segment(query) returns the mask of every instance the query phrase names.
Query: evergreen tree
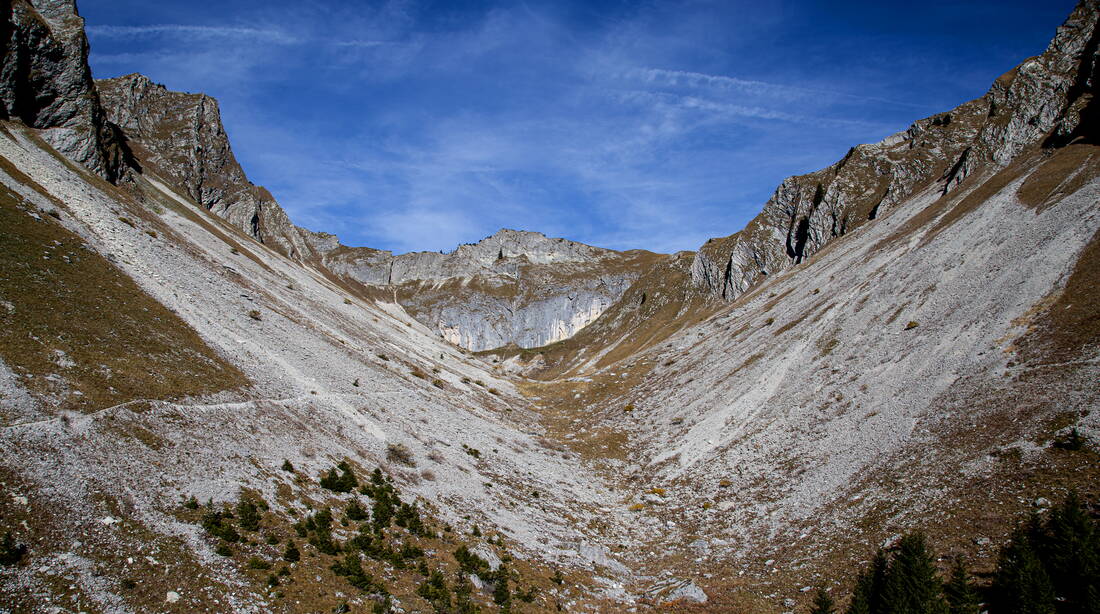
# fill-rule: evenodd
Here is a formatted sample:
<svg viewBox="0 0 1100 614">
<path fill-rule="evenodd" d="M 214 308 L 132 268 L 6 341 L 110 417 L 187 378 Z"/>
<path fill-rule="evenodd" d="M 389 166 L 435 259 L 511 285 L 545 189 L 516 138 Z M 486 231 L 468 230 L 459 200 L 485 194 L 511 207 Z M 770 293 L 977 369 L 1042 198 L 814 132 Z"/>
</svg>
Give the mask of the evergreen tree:
<svg viewBox="0 0 1100 614">
<path fill-rule="evenodd" d="M 511 593 L 508 584 L 509 578 L 509 574 L 505 565 L 501 564 L 493 575 L 496 576 L 492 579 L 494 584 L 493 597 L 494 602 L 501 606 L 502 611 L 510 611 L 511 597 Z"/>
<path fill-rule="evenodd" d="M 260 518 L 260 514 L 255 503 L 250 500 L 241 498 L 237 506 L 238 523 L 241 529 L 248 531 L 255 531 L 259 529 Z"/>
<path fill-rule="evenodd" d="M 1018 529 L 1014 534 L 1011 541 L 1001 551 L 996 572 L 991 589 L 990 610 L 991 614 L 1054 614 L 1054 592 L 1049 578 L 1039 558 L 1032 547 L 1032 540 L 1027 529 Z"/>
<path fill-rule="evenodd" d="M 818 588 L 815 595 L 812 608 L 809 614 L 836 614 L 836 610 L 834 601 L 828 593 L 822 588 Z"/>
<path fill-rule="evenodd" d="M 320 484 L 322 487 L 335 492 L 350 492 L 359 484 L 350 466 L 346 461 L 341 461 L 337 466 L 329 470 L 320 480 Z M 336 473 L 339 468 L 340 474 Z"/>
<path fill-rule="evenodd" d="M 950 614 L 979 614 L 980 599 L 978 594 L 970 583 L 968 571 L 961 557 L 956 557 L 953 564 L 948 582 L 944 586 L 944 592 Z"/>
<path fill-rule="evenodd" d="M 904 536 L 900 542 L 890 564 L 883 589 L 883 612 L 891 614 L 940 614 L 948 612 L 942 594 L 942 583 L 935 569 L 933 557 L 927 546 L 924 535 L 918 532 Z"/>
<path fill-rule="evenodd" d="M 1041 541 L 1033 544 L 1053 585 L 1056 597 L 1064 600 L 1064 606 L 1060 606 L 1060 611 L 1072 614 L 1083 613 L 1089 601 L 1089 588 L 1100 588 L 1100 539 L 1093 522 L 1088 516 L 1075 492 L 1071 493 L 1064 502 L 1052 511 L 1041 535 Z"/>
<path fill-rule="evenodd" d="M 850 604 L 845 614 L 882 614 L 882 594 L 888 567 L 888 561 L 883 549 L 878 549 L 867 570 L 860 574 Z"/>
<path fill-rule="evenodd" d="M 6 531 L 0 542 L 0 565 L 14 565 L 20 561 L 27 552 L 27 546 L 16 543 L 10 531 Z"/>
<path fill-rule="evenodd" d="M 1085 614 L 1100 614 L 1100 589 L 1095 585 L 1089 587 L 1087 595 L 1086 606 L 1084 610 Z"/>
<path fill-rule="evenodd" d="M 474 588 L 467 575 L 461 571 L 456 574 L 454 582 L 455 604 L 459 614 L 480 614 L 480 607 L 473 602 L 471 598 Z"/>
<path fill-rule="evenodd" d="M 296 562 L 300 560 L 300 552 L 294 542 L 290 541 L 287 546 L 284 552 L 283 557 L 285 561 L 292 562 Z"/>
<path fill-rule="evenodd" d="M 417 594 L 426 600 L 433 608 L 436 612 L 445 613 L 451 611 L 451 602 L 450 591 L 447 585 L 444 575 L 439 571 L 432 571 L 427 579 L 417 588 Z"/>
</svg>

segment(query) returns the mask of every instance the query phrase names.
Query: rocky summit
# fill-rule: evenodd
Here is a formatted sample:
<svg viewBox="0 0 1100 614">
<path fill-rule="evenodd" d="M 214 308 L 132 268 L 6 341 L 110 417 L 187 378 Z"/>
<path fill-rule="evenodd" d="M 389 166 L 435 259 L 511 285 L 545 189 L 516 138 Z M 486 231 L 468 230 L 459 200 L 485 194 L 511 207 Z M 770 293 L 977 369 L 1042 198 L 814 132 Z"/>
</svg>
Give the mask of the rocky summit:
<svg viewBox="0 0 1100 614">
<path fill-rule="evenodd" d="M 1084 561 L 1100 550 L 1094 519 L 1100 490 L 1100 139 L 1096 99 L 1100 4 L 1082 0 L 1042 53 L 1003 74 L 983 97 L 923 119 L 877 144 L 858 145 L 826 169 L 784 180 L 748 226 L 687 252 L 616 251 L 507 228 L 452 252 L 400 253 L 342 245 L 334 235 L 296 227 L 268 191 L 251 183 L 233 153 L 214 99 L 170 90 L 139 74 L 93 81 L 82 20 L 71 0 L 10 0 L 0 40 L 0 612 L 804 612 L 853 611 L 924 590 L 925 610 L 1009 612 L 1022 581 L 1013 561 L 1028 560 L 1038 612 L 1085 612 L 1100 584 Z"/>
</svg>

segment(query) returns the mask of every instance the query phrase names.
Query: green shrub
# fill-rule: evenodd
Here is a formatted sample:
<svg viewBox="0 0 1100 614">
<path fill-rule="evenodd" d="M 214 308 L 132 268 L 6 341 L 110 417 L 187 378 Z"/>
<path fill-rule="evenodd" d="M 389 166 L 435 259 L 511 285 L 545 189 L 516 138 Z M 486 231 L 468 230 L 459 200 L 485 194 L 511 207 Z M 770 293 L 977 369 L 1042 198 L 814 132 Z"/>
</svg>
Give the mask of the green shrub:
<svg viewBox="0 0 1100 614">
<path fill-rule="evenodd" d="M 455 604 L 459 614 L 480 614 L 480 608 L 471 599 L 474 588 L 467 575 L 461 572 L 456 575 L 454 582 Z"/>
<path fill-rule="evenodd" d="M 346 577 L 351 584 L 364 592 L 371 593 L 385 592 L 385 587 L 371 576 L 363 571 L 358 553 L 350 552 L 345 555 L 344 560 L 339 560 L 331 566 L 332 571 L 337 575 Z"/>
<path fill-rule="evenodd" d="M 450 612 L 451 608 L 451 600 L 450 591 L 448 587 L 444 575 L 439 571 L 433 571 L 425 582 L 421 583 L 416 592 L 421 597 L 428 601 L 435 611 L 441 613 Z"/>
<path fill-rule="evenodd" d="M 290 541 L 287 546 L 284 552 L 283 557 L 285 561 L 292 562 L 296 562 L 300 560 L 300 552 L 294 542 Z"/>
<path fill-rule="evenodd" d="M 221 556 L 226 557 L 232 556 L 233 552 L 229 545 L 225 542 L 221 542 L 215 549 L 215 553 Z"/>
<path fill-rule="evenodd" d="M 491 568 L 488 562 L 484 559 L 470 551 L 465 545 L 461 545 L 454 553 L 455 558 L 463 572 L 476 575 L 486 579 L 491 572 Z"/>
<path fill-rule="evenodd" d="M 26 545 L 16 543 L 10 531 L 6 531 L 0 542 L 0 565 L 5 565 L 9 566 L 17 564 L 25 555 L 27 551 Z"/>
<path fill-rule="evenodd" d="M 258 531 L 260 524 L 260 514 L 257 505 L 251 500 L 242 498 L 238 503 L 237 508 L 238 524 L 240 528 L 246 531 Z"/>
<path fill-rule="evenodd" d="M 232 516 L 220 511 L 210 510 L 204 514 L 200 524 L 211 536 L 222 539 L 227 542 L 234 543 L 240 541 L 240 536 L 231 524 L 225 521 Z"/>
<path fill-rule="evenodd" d="M 355 521 L 362 521 L 368 519 L 369 515 L 366 510 L 359 505 L 358 501 L 353 500 L 346 509 L 346 516 L 348 520 Z"/>
<path fill-rule="evenodd" d="M 511 593 L 509 587 L 509 575 L 506 566 L 502 564 L 494 574 L 492 580 L 494 584 L 493 595 L 494 602 L 503 608 L 507 608 L 511 601 Z"/>
<path fill-rule="evenodd" d="M 359 484 L 347 461 L 342 461 L 319 480 L 322 487 L 332 491 L 345 493 L 350 492 Z M 339 474 L 336 472 L 339 468 Z"/>
<path fill-rule="evenodd" d="M 537 587 L 531 586 L 525 591 L 516 590 L 516 597 L 521 601 L 525 603 L 531 603 L 534 601 L 538 591 Z"/>
<path fill-rule="evenodd" d="M 249 559 L 247 564 L 250 569 L 263 570 L 268 570 L 271 568 L 271 564 L 264 560 L 259 557 L 254 556 Z"/>
<path fill-rule="evenodd" d="M 289 460 L 285 459 L 281 467 L 282 470 L 287 472 L 294 473 L 295 469 Z"/>
</svg>

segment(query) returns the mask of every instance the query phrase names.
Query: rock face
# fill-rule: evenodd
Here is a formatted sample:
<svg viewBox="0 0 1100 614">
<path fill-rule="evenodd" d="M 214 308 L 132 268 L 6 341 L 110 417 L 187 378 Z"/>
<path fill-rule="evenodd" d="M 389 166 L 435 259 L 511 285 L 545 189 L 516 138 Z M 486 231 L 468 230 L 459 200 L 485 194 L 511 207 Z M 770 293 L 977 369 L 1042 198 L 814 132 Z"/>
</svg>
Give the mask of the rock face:
<svg viewBox="0 0 1100 614">
<path fill-rule="evenodd" d="M 388 251 L 341 247 L 334 239 L 315 234 L 313 246 L 321 255 L 321 261 L 329 270 L 368 285 L 389 288 L 412 315 L 454 344 L 476 351 L 514 345 L 525 348 L 547 345 L 570 337 L 600 316 L 650 266 L 664 257 L 644 251 L 617 252 L 536 233 L 504 229 L 478 242 L 460 246 L 453 253 L 419 252 L 394 256 Z"/>
<path fill-rule="evenodd" d="M 284 211 L 267 190 L 250 182 L 233 154 L 221 120 L 217 100 L 205 95 L 170 91 L 139 73 L 96 81 L 109 120 L 121 128 L 139 163 L 186 193 L 198 203 L 259 241 L 292 258 L 304 259 L 313 254 L 303 236 L 307 232 L 294 226 Z"/>
<path fill-rule="evenodd" d="M 1094 99 L 1097 75 L 1097 7 L 1094 1 L 1081 2 L 1041 56 L 1029 59 L 996 80 L 987 94 L 946 113 L 920 120 L 907 129 L 878 143 L 853 147 L 842 160 L 820 171 L 785 179 L 760 213 L 741 231 L 728 237 L 712 239 L 700 248 L 692 267 L 693 282 L 714 294 L 731 301 L 768 275 L 805 261 L 829 242 L 873 220 L 921 188 L 935 182 L 945 195 L 973 173 L 1005 166 L 1027 148 L 1046 140 L 1046 146 L 1079 140 L 1096 142 L 1098 106 Z"/>
<path fill-rule="evenodd" d="M 108 123 L 87 64 L 88 48 L 83 19 L 78 15 L 74 0 L 13 0 L 4 4 L 11 8 L 0 22 L 0 43 L 3 47 L 3 56 L 0 62 L 0 118 L 18 120 L 41 131 L 40 135 L 59 152 L 109 181 L 117 181 L 127 168 L 125 151 L 118 130 Z"/>
</svg>

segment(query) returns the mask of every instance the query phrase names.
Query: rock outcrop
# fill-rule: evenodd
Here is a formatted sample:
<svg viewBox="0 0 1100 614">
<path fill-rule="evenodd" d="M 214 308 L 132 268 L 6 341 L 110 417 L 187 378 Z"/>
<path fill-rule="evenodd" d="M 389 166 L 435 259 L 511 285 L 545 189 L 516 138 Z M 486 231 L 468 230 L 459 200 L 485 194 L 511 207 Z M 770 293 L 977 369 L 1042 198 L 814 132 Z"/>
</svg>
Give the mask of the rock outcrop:
<svg viewBox="0 0 1100 614">
<path fill-rule="evenodd" d="M 74 0 L 10 0 L 7 4 L 6 16 L 0 20 L 0 43 L 4 52 L 0 64 L 0 119 L 18 120 L 40 131 L 41 136 L 59 152 L 107 180 L 116 182 L 127 168 L 126 153 L 117 129 L 107 121 L 87 61 L 89 47 L 84 31 L 84 20 L 78 15 Z"/>
<path fill-rule="evenodd" d="M 267 190 L 250 182 L 234 156 L 221 119 L 217 100 L 205 95 L 170 91 L 141 74 L 131 74 L 117 78 L 97 80 L 97 86 L 109 119 L 121 128 L 139 163 L 186 193 L 199 204 L 259 241 L 292 258 L 305 259 L 312 254 L 303 236 L 304 231 L 293 225 L 284 211 Z"/>
<path fill-rule="evenodd" d="M 731 301 L 768 275 L 805 261 L 829 242 L 875 219 L 916 191 L 933 184 L 946 195 L 973 173 L 1005 166 L 1026 149 L 1047 140 L 1046 145 L 1081 140 L 1096 142 L 1098 105 L 1094 100 L 1097 74 L 1097 2 L 1084 0 L 1059 30 L 1046 51 L 998 78 L 986 94 L 949 112 L 926 118 L 878 143 L 854 147 L 840 161 L 820 171 L 785 179 L 760 213 L 742 231 L 730 236 L 710 240 L 700 248 L 692 267 L 693 281 L 706 290 Z"/>
<path fill-rule="evenodd" d="M 621 297 L 634 280 L 663 256 L 643 251 L 616 252 L 537 233 L 504 229 L 478 242 L 460 246 L 453 253 L 423 252 L 395 255 L 387 251 L 343 247 L 330 235 L 313 235 L 313 247 L 326 269 L 368 285 L 392 289 L 400 303 L 416 318 L 456 345 L 475 351 L 491 349 L 511 344 L 524 348 L 547 345 L 570 337 L 593 321 Z"/>
</svg>

